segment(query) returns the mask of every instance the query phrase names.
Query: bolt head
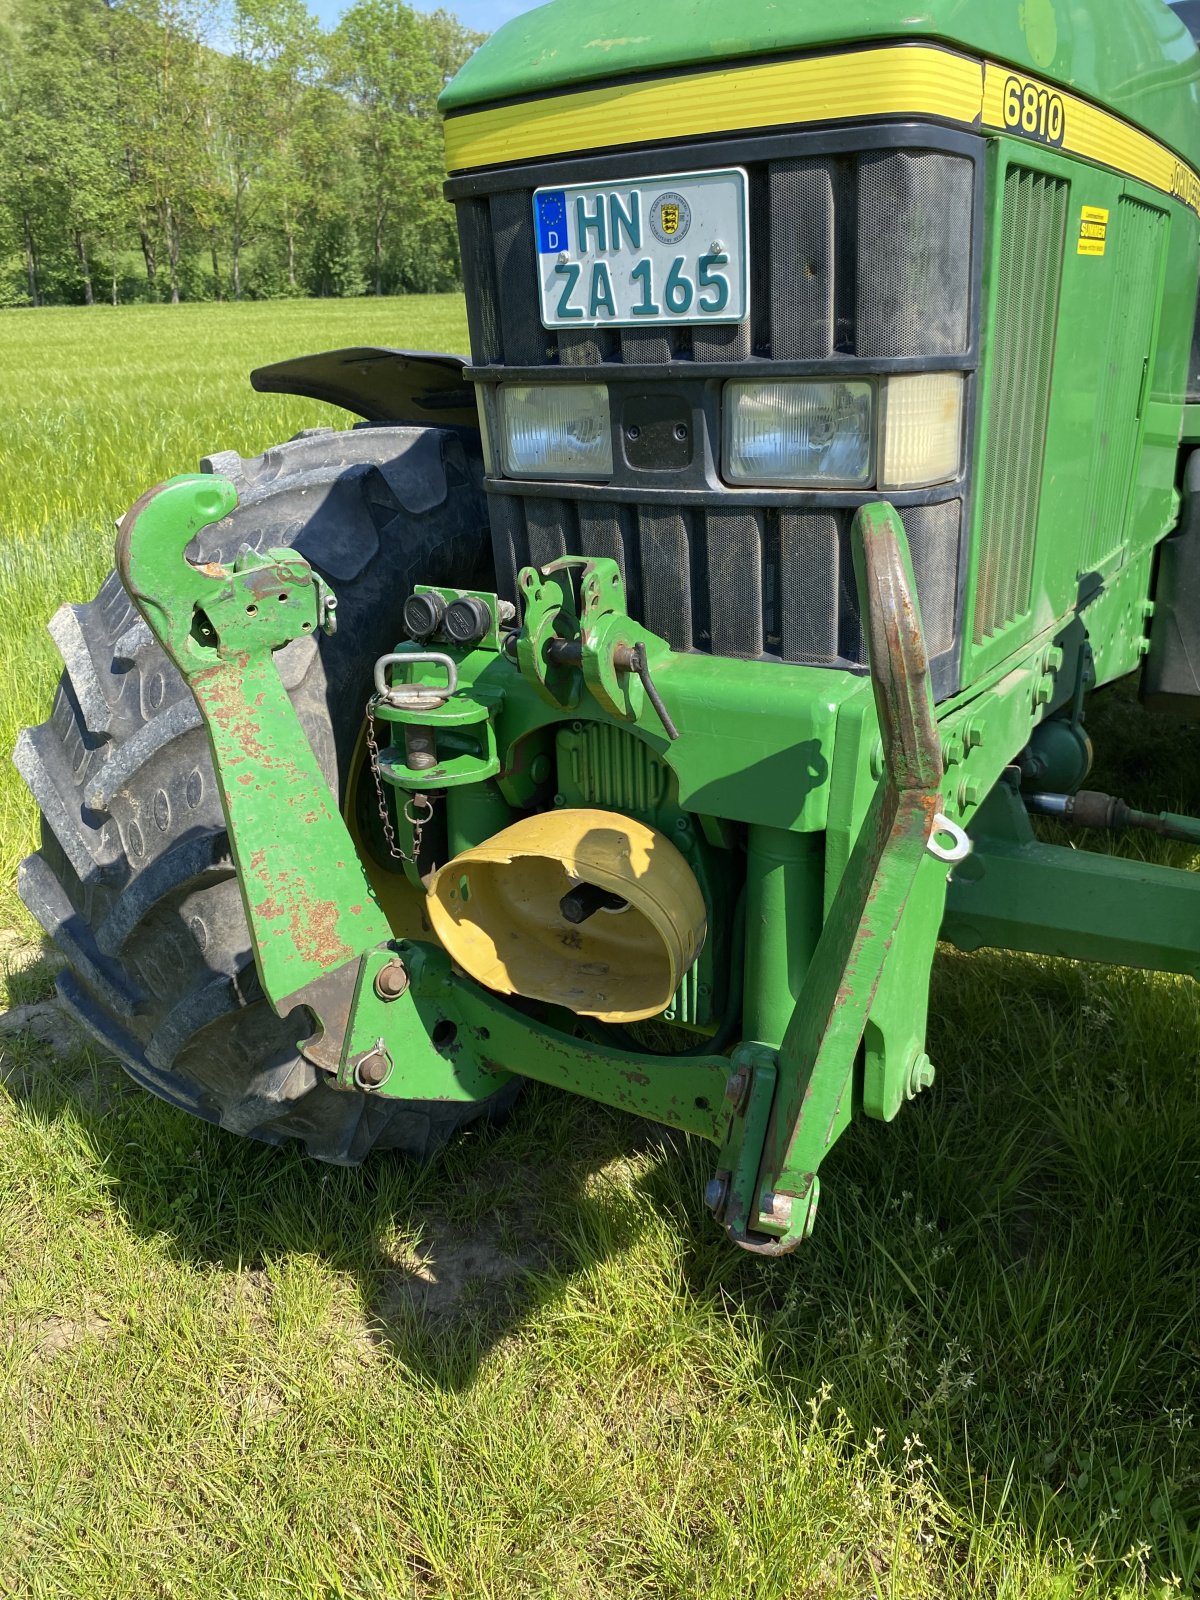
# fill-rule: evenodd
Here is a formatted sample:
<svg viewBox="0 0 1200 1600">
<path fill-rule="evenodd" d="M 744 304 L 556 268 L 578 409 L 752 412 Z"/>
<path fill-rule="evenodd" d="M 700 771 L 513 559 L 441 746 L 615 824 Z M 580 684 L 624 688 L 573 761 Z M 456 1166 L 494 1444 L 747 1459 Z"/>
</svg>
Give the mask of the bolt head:
<svg viewBox="0 0 1200 1600">
<path fill-rule="evenodd" d="M 379 970 L 374 981 L 375 994 L 382 1000 L 389 1001 L 399 998 L 407 991 L 410 981 L 408 973 L 403 963 L 398 960 L 393 960 Z"/>
<path fill-rule="evenodd" d="M 705 1205 L 716 1216 L 720 1216 L 724 1209 L 729 1194 L 730 1176 L 728 1172 L 721 1171 L 716 1173 L 708 1181 L 705 1191 Z"/>
<path fill-rule="evenodd" d="M 735 1112 L 740 1111 L 745 1103 L 751 1084 L 751 1073 L 749 1068 L 744 1065 L 737 1068 L 727 1081 L 725 1092 L 725 1098 L 733 1107 Z"/>
<path fill-rule="evenodd" d="M 363 1055 L 356 1064 L 354 1074 L 355 1083 L 361 1088 L 369 1089 L 378 1087 L 388 1075 L 392 1064 L 379 1046 Z"/>
<path fill-rule="evenodd" d="M 935 1081 L 936 1071 L 928 1055 L 921 1051 L 916 1056 L 910 1069 L 907 1090 L 908 1098 L 912 1098 L 931 1087 Z"/>
</svg>

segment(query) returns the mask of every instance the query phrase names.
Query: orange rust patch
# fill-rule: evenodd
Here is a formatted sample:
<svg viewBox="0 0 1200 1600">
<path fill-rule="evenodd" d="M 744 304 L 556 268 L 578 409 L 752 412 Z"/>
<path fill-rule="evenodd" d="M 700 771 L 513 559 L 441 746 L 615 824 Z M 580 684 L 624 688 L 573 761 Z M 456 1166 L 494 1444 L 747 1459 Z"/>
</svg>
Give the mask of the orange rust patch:
<svg viewBox="0 0 1200 1600">
<path fill-rule="evenodd" d="M 359 953 L 341 937 L 338 931 L 339 908 L 337 901 L 314 898 L 309 895 L 303 876 L 287 870 L 280 871 L 272 884 L 269 874 L 260 870 L 259 875 L 266 887 L 278 890 L 254 907 L 256 915 L 265 920 L 286 919 L 288 933 L 298 957 L 327 971 L 353 958 Z"/>
</svg>

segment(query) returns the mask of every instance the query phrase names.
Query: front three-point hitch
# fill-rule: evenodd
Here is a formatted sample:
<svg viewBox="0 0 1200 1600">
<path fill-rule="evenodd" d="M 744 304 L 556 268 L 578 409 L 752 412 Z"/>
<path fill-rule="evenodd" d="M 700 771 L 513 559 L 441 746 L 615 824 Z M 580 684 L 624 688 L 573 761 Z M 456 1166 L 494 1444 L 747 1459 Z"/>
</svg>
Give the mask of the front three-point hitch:
<svg viewBox="0 0 1200 1600">
<path fill-rule="evenodd" d="M 431 618 L 444 641 L 446 613 L 458 604 L 461 641 L 430 651 L 429 631 L 380 660 L 370 703 L 371 763 L 390 844 L 423 892 L 436 938 L 395 939 L 325 777 L 280 682 L 272 655 L 294 637 L 330 626 L 335 600 L 310 566 L 294 552 L 243 553 L 230 565 L 193 566 L 184 553 L 199 529 L 228 515 L 237 500 L 233 486 L 209 475 L 174 479 L 140 500 L 120 526 L 119 567 L 128 591 L 186 679 L 206 719 L 262 987 L 277 1012 L 311 1016 L 301 1052 L 340 1085 L 381 1096 L 436 1101 L 487 1097 L 512 1073 L 559 1086 L 701 1136 L 720 1150 L 707 1202 L 734 1240 L 757 1253 L 785 1254 L 811 1230 L 819 1190 L 818 1165 L 852 1114 L 867 1024 L 923 863 L 960 860 L 968 848 L 960 828 L 941 813 L 943 768 L 903 526 L 888 505 L 867 506 L 854 521 L 855 569 L 869 645 L 875 721 L 880 738 L 873 789 L 852 826 L 850 848 L 778 1039 L 698 1032 L 691 1051 L 659 1053 L 625 1031 L 635 1021 L 666 1013 L 701 959 L 718 873 L 703 860 L 728 849 L 730 828 L 705 818 L 709 849 L 682 813 L 671 838 L 649 823 L 604 807 L 565 805 L 560 791 L 540 810 L 538 736 L 563 728 L 615 741 L 630 728 L 648 742 L 657 782 L 672 775 L 680 797 L 698 788 L 693 769 L 723 730 L 710 679 L 629 616 L 616 562 L 566 560 L 520 574 L 521 619 L 493 595 L 427 591 L 412 603 L 414 632 Z M 442 860 L 425 870 L 419 833 L 437 804 L 450 816 Z M 743 972 L 725 974 L 725 1014 L 736 1019 Z M 409 851 L 394 845 L 407 821 Z"/>
</svg>

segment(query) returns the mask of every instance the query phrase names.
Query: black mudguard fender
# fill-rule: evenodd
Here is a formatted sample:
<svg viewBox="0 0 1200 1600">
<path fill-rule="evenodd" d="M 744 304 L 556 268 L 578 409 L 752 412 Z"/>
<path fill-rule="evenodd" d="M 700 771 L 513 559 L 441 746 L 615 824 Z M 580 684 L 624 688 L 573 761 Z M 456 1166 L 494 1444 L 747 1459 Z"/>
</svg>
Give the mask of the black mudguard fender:
<svg viewBox="0 0 1200 1600">
<path fill-rule="evenodd" d="M 467 358 L 450 354 L 405 351 L 374 347 L 354 347 L 294 358 L 255 369 L 249 377 L 253 388 L 258 392 L 293 394 L 334 404 L 374 423 L 479 427 L 473 390 L 463 375 Z"/>
</svg>

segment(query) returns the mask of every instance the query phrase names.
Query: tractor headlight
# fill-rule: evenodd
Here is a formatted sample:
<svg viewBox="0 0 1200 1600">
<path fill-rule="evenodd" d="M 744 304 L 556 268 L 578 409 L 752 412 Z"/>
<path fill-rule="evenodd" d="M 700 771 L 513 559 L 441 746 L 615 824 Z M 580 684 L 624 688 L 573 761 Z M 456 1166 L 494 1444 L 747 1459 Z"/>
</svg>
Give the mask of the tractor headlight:
<svg viewBox="0 0 1200 1600">
<path fill-rule="evenodd" d="M 765 382 L 732 382 L 726 385 L 724 409 L 724 469 L 727 480 L 736 484 L 858 488 L 871 484 L 873 473 L 873 385 L 868 382 L 826 379 Z"/>
<path fill-rule="evenodd" d="M 962 372 L 946 372 L 891 376 L 882 385 L 882 404 L 879 487 L 885 489 L 926 487 L 953 479 L 960 470 L 964 382 Z"/>
<path fill-rule="evenodd" d="M 599 384 L 563 384 L 502 384 L 499 392 L 504 469 L 509 477 L 561 480 L 590 480 L 611 477 L 613 464 L 607 387 Z"/>
</svg>

